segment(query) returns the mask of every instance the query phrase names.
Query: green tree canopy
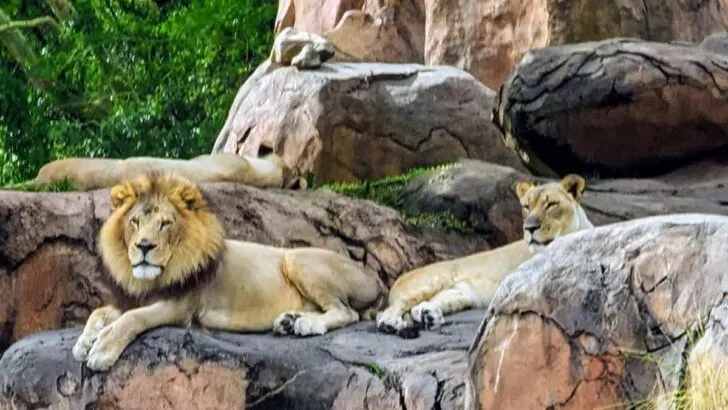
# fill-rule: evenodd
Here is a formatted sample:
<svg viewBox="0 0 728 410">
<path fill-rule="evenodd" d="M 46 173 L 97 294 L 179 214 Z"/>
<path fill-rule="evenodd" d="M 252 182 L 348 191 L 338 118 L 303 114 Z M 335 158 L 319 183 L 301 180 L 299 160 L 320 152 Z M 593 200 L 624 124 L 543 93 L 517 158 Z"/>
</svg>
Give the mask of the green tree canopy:
<svg viewBox="0 0 728 410">
<path fill-rule="evenodd" d="M 0 10 L 0 185 L 32 178 L 43 163 L 54 159 L 72 156 L 123 157 L 142 155 L 184 158 L 209 152 L 238 88 L 257 65 L 266 58 L 273 39 L 272 31 L 275 15 L 275 2 L 262 0 L 84 0 L 71 3 L 65 0 L 6 0 Z"/>
</svg>

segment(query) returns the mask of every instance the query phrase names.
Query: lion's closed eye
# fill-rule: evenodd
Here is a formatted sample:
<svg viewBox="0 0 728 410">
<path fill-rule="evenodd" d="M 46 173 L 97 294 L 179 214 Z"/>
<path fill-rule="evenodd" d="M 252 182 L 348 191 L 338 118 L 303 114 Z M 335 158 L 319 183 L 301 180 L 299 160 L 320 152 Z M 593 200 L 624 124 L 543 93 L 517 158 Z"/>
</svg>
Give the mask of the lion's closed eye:
<svg viewBox="0 0 728 410">
<path fill-rule="evenodd" d="M 139 219 L 136 217 L 131 217 L 129 221 L 132 227 L 137 228 L 138 228 L 139 224 Z"/>
<path fill-rule="evenodd" d="M 162 220 L 160 224 L 160 231 L 171 226 L 172 222 L 173 221 L 167 220 Z"/>
</svg>

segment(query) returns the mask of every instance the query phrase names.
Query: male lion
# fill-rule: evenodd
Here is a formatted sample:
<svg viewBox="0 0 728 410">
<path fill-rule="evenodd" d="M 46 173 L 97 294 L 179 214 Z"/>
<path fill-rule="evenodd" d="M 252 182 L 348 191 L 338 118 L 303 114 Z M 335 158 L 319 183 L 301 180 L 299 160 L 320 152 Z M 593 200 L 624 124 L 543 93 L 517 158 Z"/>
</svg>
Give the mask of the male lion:
<svg viewBox="0 0 728 410">
<path fill-rule="evenodd" d="M 171 159 L 152 157 L 132 157 L 125 159 L 99 158 L 70 158 L 53 161 L 43 166 L 34 180 L 34 184 L 56 183 L 68 179 L 76 190 L 85 191 L 110 187 L 145 173 L 154 172 L 176 174 L 196 183 L 211 182 L 234 182 L 262 188 L 298 188 L 305 189 L 307 185 L 306 180 L 295 175 L 279 156 L 272 154 L 261 158 L 228 154 L 203 155 L 190 159 Z"/>
<path fill-rule="evenodd" d="M 104 264 L 115 282 L 129 295 L 143 301 L 136 308 L 123 312 L 112 304 L 93 310 L 73 350 L 74 357 L 94 370 L 106 370 L 113 365 L 127 346 L 142 332 L 164 325 L 190 325 L 194 322 L 206 328 L 223 330 L 259 332 L 273 329 L 276 334 L 319 335 L 358 321 L 361 316 L 370 320 L 386 301 L 387 287 L 374 273 L 370 274 L 349 258 L 329 250 L 313 248 L 286 249 L 248 242 L 224 239 L 223 230 L 216 216 L 208 210 L 199 189 L 190 181 L 175 175 L 146 174 L 111 188 L 112 213 L 100 230 L 99 247 Z"/>
<path fill-rule="evenodd" d="M 425 329 L 436 328 L 443 324 L 445 315 L 475 307 L 487 307 L 497 287 L 506 276 L 535 253 L 541 250 L 553 240 L 570 232 L 593 227 L 579 202 L 585 187 L 585 179 L 572 173 L 560 181 L 536 186 L 530 181 L 519 182 L 516 186 L 516 193 L 523 207 L 524 221 L 524 239 L 495 249 L 452 260 L 436 263 L 412 270 L 399 277 L 390 290 L 387 308 L 377 316 L 377 328 L 384 333 L 397 333 L 403 337 L 416 337 L 417 330 L 406 316 L 410 315 L 416 324 Z"/>
</svg>

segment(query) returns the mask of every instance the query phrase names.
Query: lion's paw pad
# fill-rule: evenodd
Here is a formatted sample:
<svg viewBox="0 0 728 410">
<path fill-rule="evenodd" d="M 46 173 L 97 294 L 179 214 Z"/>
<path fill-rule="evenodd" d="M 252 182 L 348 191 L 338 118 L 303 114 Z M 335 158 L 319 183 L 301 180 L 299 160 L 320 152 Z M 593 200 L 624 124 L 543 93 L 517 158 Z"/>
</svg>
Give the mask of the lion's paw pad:
<svg viewBox="0 0 728 410">
<path fill-rule="evenodd" d="M 98 340 L 89 351 L 86 362 L 86 366 L 91 369 L 97 371 L 105 371 L 111 368 L 116 362 L 121 354 L 122 353 L 113 349 L 109 349 L 102 347 Z"/>
<path fill-rule="evenodd" d="M 377 330 L 383 333 L 394 334 L 404 328 L 406 324 L 403 318 L 399 316 L 380 316 L 377 320 Z"/>
<path fill-rule="evenodd" d="M 291 312 L 286 312 L 281 314 L 274 320 L 273 325 L 273 329 L 275 334 L 282 335 L 289 335 L 294 333 L 294 324 L 298 318 L 299 319 L 301 315 L 299 313 Z"/>
<path fill-rule="evenodd" d="M 441 326 L 445 322 L 443 313 L 441 309 L 432 303 L 428 302 L 423 302 L 411 308 L 411 314 L 414 320 L 424 329 L 435 329 Z"/>
<path fill-rule="evenodd" d="M 88 338 L 81 336 L 74 345 L 72 349 L 72 353 L 75 359 L 81 362 L 85 362 L 87 360 L 89 352 L 94 342 Z"/>
</svg>

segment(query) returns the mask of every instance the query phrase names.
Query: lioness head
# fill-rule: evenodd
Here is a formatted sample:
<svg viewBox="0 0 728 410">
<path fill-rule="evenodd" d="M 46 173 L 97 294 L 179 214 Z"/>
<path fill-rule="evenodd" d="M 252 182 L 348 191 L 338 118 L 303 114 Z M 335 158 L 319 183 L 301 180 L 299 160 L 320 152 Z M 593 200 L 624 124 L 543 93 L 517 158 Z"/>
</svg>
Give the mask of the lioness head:
<svg viewBox="0 0 728 410">
<path fill-rule="evenodd" d="M 585 180 L 577 175 L 571 173 L 558 182 L 536 185 L 531 181 L 523 181 L 516 184 L 516 192 L 522 206 L 524 220 L 523 224 L 524 232 L 524 239 L 528 244 L 532 252 L 537 252 L 557 238 L 569 233 L 592 226 L 580 205 L 580 201 L 585 187 Z"/>
<path fill-rule="evenodd" d="M 111 189 L 112 214 L 102 227 L 99 241 L 101 254 L 114 279 L 131 295 L 140 295 L 153 290 L 183 283 L 211 264 L 217 261 L 224 247 L 224 237 L 222 228 L 214 214 L 207 209 L 200 191 L 194 184 L 178 176 L 151 173 L 142 175 L 130 181 L 125 181 Z"/>
</svg>

